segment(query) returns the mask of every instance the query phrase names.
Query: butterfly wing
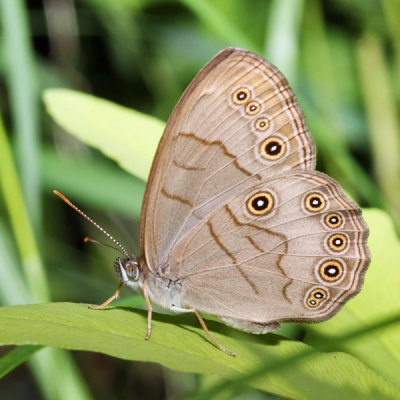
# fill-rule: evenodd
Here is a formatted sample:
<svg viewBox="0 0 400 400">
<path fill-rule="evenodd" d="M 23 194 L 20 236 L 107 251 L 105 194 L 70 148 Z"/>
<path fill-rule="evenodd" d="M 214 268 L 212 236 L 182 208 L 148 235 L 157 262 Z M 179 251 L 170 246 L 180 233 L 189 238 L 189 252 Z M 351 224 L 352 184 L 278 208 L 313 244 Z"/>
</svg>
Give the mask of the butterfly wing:
<svg viewBox="0 0 400 400">
<path fill-rule="evenodd" d="M 263 328 L 251 323 L 266 324 L 276 321 L 294 320 L 315 321 L 327 319 L 339 310 L 346 301 L 360 290 L 364 273 L 370 260 L 366 244 L 368 229 L 361 216 L 360 209 L 347 199 L 335 181 L 320 172 L 294 171 L 264 181 L 232 197 L 184 235 L 171 252 L 169 277 L 174 280 L 179 279 L 183 285 L 182 303 L 204 312 L 218 316 L 237 327 L 258 331 Z"/>
<path fill-rule="evenodd" d="M 313 170 L 315 154 L 314 146 L 295 97 L 286 80 L 276 68 L 255 54 L 236 48 L 228 48 L 216 55 L 199 73 L 185 91 L 170 117 L 156 154 L 147 184 L 141 219 L 141 246 L 148 267 L 153 271 L 162 266 L 167 269 L 168 255 L 178 240 L 200 221 L 237 192 L 245 190 L 282 171 L 292 169 Z"/>
</svg>

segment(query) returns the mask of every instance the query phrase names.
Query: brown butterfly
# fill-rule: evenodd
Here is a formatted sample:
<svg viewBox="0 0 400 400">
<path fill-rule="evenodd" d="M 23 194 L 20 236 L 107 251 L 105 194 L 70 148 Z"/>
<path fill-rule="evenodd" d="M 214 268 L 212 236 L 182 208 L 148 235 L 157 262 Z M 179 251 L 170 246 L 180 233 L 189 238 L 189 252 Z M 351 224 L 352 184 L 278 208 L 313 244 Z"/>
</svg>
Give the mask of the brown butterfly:
<svg viewBox="0 0 400 400">
<path fill-rule="evenodd" d="M 119 246 L 125 258 L 116 260 L 115 267 L 121 283 L 114 295 L 101 305 L 93 308 L 103 308 L 117 297 L 122 286 L 126 285 L 143 292 L 148 309 L 147 340 L 151 333 L 152 302 L 173 311 L 194 313 L 209 337 L 218 348 L 230 355 L 211 335 L 198 312 L 205 312 L 240 330 L 261 334 L 278 329 L 280 321 L 322 321 L 334 315 L 345 302 L 360 291 L 364 274 L 370 260 L 366 244 L 368 229 L 361 215 L 360 209 L 345 196 L 335 180 L 315 170 L 315 148 L 296 98 L 282 74 L 272 65 L 256 54 L 237 48 L 227 48 L 219 53 L 199 72 L 182 96 L 169 119 L 155 156 L 145 192 L 140 227 L 141 257 L 133 257 L 113 238 L 60 193 L 56 193 L 107 235 Z"/>
</svg>

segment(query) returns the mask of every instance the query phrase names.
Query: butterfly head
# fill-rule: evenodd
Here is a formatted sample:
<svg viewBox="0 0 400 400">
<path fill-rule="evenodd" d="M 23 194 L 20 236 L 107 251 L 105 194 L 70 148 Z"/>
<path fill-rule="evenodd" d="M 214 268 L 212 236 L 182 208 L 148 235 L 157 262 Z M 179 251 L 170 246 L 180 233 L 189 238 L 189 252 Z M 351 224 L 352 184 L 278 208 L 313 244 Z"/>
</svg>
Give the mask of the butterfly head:
<svg viewBox="0 0 400 400">
<path fill-rule="evenodd" d="M 121 282 L 129 286 L 131 286 L 137 283 L 139 279 L 140 273 L 140 268 L 138 260 L 134 258 L 129 257 L 121 260 L 118 256 L 114 264 L 115 270 Z"/>
</svg>

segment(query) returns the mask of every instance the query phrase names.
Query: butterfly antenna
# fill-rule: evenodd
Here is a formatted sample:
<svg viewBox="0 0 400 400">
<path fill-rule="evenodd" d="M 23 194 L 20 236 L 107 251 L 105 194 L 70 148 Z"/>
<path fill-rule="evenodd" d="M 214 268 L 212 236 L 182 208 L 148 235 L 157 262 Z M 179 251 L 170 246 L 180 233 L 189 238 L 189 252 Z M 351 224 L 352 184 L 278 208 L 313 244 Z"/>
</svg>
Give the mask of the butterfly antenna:
<svg viewBox="0 0 400 400">
<path fill-rule="evenodd" d="M 119 252 L 121 251 L 119 247 L 116 247 L 99 240 L 93 239 L 95 238 L 88 237 L 84 237 L 83 241 L 86 242 L 84 243 L 90 242 L 102 245 L 113 249 Z"/>
<path fill-rule="evenodd" d="M 132 258 L 131 257 L 124 247 L 111 235 L 103 228 L 76 206 L 66 197 L 63 194 L 56 190 L 53 190 L 53 193 L 59 197 L 67 204 L 98 229 L 110 239 L 114 243 L 119 247 L 117 248 L 111 246 L 87 237 L 84 240 L 85 242 L 90 241 L 100 243 L 117 250 L 121 252 L 128 258 Z"/>
</svg>

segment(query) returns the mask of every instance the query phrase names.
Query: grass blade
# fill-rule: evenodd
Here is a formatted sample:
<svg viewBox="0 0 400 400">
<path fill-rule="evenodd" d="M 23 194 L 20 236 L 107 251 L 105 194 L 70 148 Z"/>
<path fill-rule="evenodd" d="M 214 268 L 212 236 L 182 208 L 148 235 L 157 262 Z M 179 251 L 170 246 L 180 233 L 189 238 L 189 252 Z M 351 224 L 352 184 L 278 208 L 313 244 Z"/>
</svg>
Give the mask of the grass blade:
<svg viewBox="0 0 400 400">
<path fill-rule="evenodd" d="M 20 258 L 27 289 L 22 293 L 13 293 L 13 297 L 18 295 L 21 300 L 28 292 L 30 301 L 39 302 L 48 301 L 49 295 L 45 272 L 42 262 L 29 216 L 25 204 L 7 136 L 0 115 L 0 187 L 9 216 Z M 71 399 L 67 395 L 73 391 L 75 399 L 89 399 L 90 397 L 85 386 L 69 356 L 63 351 L 52 349 L 48 349 L 32 358 L 32 371 L 39 383 L 42 391 L 48 399 Z M 21 285 L 20 290 L 25 289 Z"/>
<path fill-rule="evenodd" d="M 7 84 L 10 95 L 11 109 L 16 135 L 16 157 L 21 179 L 22 190 L 25 196 L 30 199 L 27 205 L 27 210 L 31 218 L 35 231 L 39 232 L 41 217 L 40 190 L 38 163 L 39 154 L 39 123 L 38 119 L 39 101 L 37 82 L 31 45 L 26 11 L 22 1 L 18 0 L 11 1 L 3 0 L 0 4 L 0 13 L 3 29 L 5 53 Z"/>
<path fill-rule="evenodd" d="M 23 363 L 39 350 L 43 348 L 43 346 L 27 345 L 23 346 L 20 346 L 13 349 L 9 352 L 0 358 L 0 378 L 4 377 L 4 376 Z"/>
<path fill-rule="evenodd" d="M 298 52 L 300 28 L 304 2 L 303 0 L 273 0 L 271 6 L 268 22 L 268 28 L 266 33 L 265 54 L 267 60 L 278 66 L 285 75 L 291 84 L 294 85 L 297 72 L 297 56 Z"/>
<path fill-rule="evenodd" d="M 397 115 L 396 103 L 392 89 L 392 85 L 383 52 L 383 45 L 376 36 L 366 35 L 358 43 L 357 51 L 358 59 L 358 66 L 360 73 L 362 89 L 364 93 L 365 104 L 370 133 L 376 178 L 385 198 L 386 205 L 393 217 L 398 228 L 400 227 L 400 207 L 399 203 L 400 193 L 400 123 Z"/>
</svg>

